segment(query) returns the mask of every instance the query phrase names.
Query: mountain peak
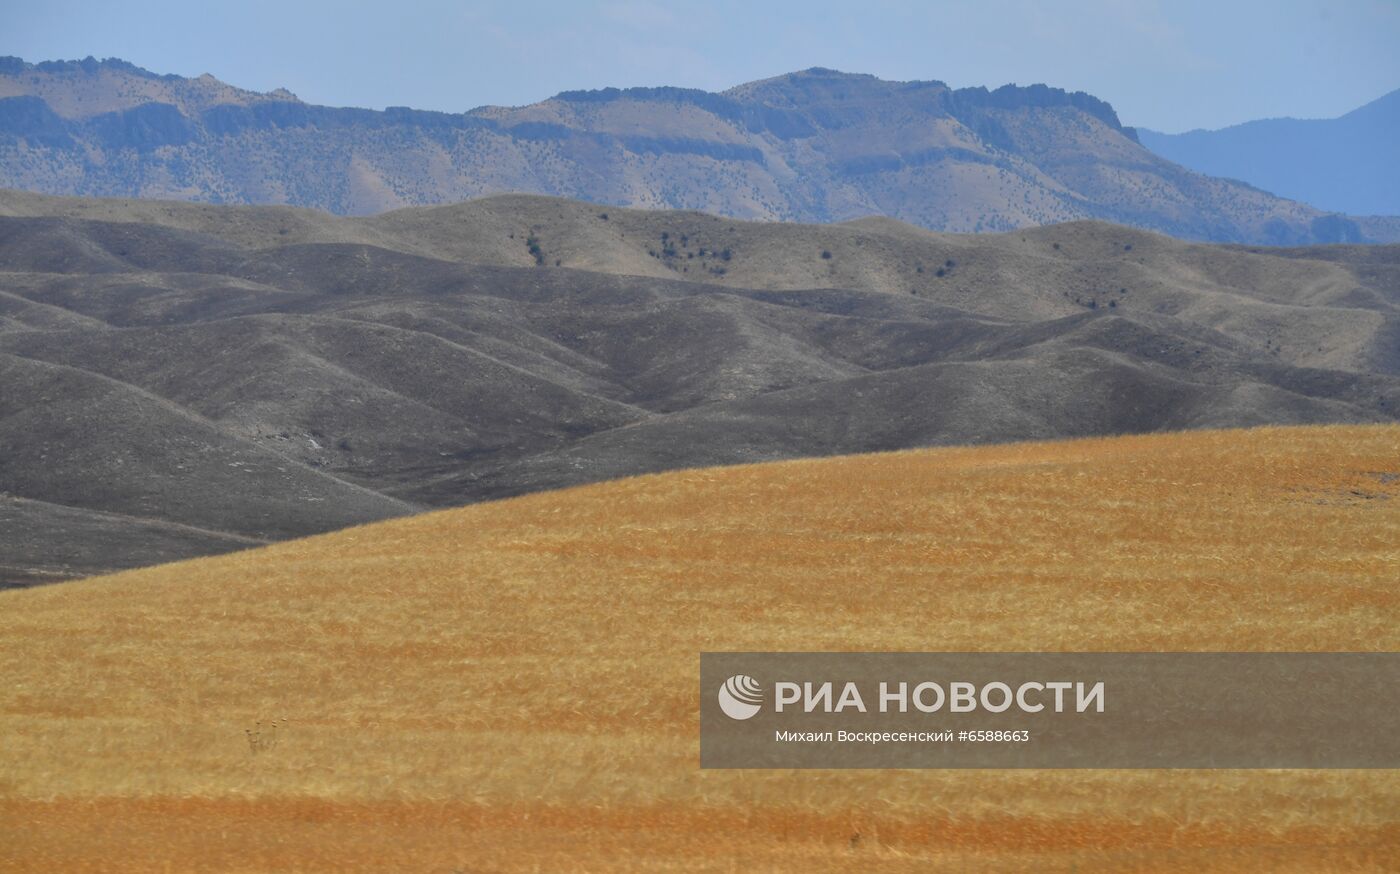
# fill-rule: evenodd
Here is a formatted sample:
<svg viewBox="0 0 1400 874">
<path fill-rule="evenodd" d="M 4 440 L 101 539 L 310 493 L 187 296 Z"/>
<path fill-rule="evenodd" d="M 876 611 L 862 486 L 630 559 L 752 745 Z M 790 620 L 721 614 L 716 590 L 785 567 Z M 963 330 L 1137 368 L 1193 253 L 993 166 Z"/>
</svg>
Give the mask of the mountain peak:
<svg viewBox="0 0 1400 874">
<path fill-rule="evenodd" d="M 91 75 L 104 71 L 114 71 L 141 78 L 157 80 L 177 80 L 184 78 L 174 74 L 158 74 L 127 61 L 114 57 L 98 59 L 90 55 L 82 59 L 45 61 L 30 63 L 19 57 L 13 56 L 0 57 L 0 75 L 18 75 L 28 72 L 34 72 L 50 74 L 82 74 Z"/>
<path fill-rule="evenodd" d="M 1341 119 L 1375 118 L 1383 118 L 1394 123 L 1400 118 L 1400 89 L 1396 89 L 1342 116 Z"/>
<path fill-rule="evenodd" d="M 886 81 L 872 74 L 864 73 L 853 73 L 820 66 L 816 66 L 790 73 L 785 77 L 775 77 L 779 78 L 807 78 L 830 79 L 866 80 L 873 80 Z"/>
<path fill-rule="evenodd" d="M 883 95 L 897 90 L 920 86 L 947 89 L 942 82 L 904 82 L 882 79 L 872 74 L 847 72 L 823 67 L 812 67 L 805 69 L 742 84 L 722 92 L 724 96 L 742 100 L 769 103 L 776 105 L 793 105 L 806 101 L 856 100 Z"/>
<path fill-rule="evenodd" d="M 0 57 L 0 79 L 9 79 L 3 94 L 12 99 L 23 96 L 42 99 L 48 111 L 64 119 L 84 119 L 131 111 L 164 112 L 169 121 L 168 109 L 141 109 L 152 104 L 166 104 L 186 115 L 198 114 L 220 105 L 249 105 L 260 102 L 296 100 L 285 88 L 265 94 L 232 86 L 207 71 L 193 78 L 174 74 L 158 74 L 123 59 L 112 57 L 99 60 L 91 56 L 78 60 L 27 62 L 21 57 Z"/>
</svg>

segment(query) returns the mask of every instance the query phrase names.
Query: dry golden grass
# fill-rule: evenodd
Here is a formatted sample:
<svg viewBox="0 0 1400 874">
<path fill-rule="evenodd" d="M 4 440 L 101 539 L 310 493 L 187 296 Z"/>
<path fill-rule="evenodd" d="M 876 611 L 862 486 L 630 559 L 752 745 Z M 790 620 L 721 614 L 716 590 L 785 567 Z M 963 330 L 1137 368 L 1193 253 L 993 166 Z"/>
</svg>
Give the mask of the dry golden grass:
<svg viewBox="0 0 1400 874">
<path fill-rule="evenodd" d="M 903 453 L 664 474 L 404 519 L 238 554 L 0 596 L 0 868 L 49 870 L 878 871 L 1392 871 L 1400 852 L 1400 779 L 1391 771 L 1255 771 L 701 772 L 697 766 L 696 682 L 700 650 L 1397 650 L 1400 635 L 1400 427 L 1321 427 L 1184 434 Z M 244 729 L 285 717 L 275 748 L 250 753 Z"/>
</svg>

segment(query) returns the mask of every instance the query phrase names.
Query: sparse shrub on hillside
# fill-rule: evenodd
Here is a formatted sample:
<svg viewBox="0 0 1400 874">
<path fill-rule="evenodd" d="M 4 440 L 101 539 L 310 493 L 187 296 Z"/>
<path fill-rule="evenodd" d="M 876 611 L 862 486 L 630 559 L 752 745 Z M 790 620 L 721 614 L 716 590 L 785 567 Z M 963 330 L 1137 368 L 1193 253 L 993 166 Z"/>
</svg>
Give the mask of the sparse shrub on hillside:
<svg viewBox="0 0 1400 874">
<path fill-rule="evenodd" d="M 731 250 L 728 248 L 724 248 L 720 253 L 720 259 L 727 262 L 731 260 L 732 254 Z"/>
<path fill-rule="evenodd" d="M 935 275 L 940 278 L 945 277 L 947 272 L 945 268 L 941 267 L 935 271 Z"/>
<path fill-rule="evenodd" d="M 545 263 L 545 257 L 537 237 L 532 232 L 527 238 L 526 242 L 527 250 L 533 257 L 537 266 L 543 266 Z"/>
<path fill-rule="evenodd" d="M 260 753 L 269 752 L 277 746 L 279 730 L 286 726 L 286 718 L 275 720 L 265 725 L 260 721 L 256 723 L 254 729 L 244 729 L 245 738 L 248 744 L 250 753 L 255 755 Z"/>
<path fill-rule="evenodd" d="M 823 249 L 821 253 L 821 258 L 824 260 L 831 260 L 832 256 L 831 251 Z"/>
<path fill-rule="evenodd" d="M 609 221 L 609 214 L 605 212 L 598 214 L 598 218 L 603 221 Z"/>
</svg>

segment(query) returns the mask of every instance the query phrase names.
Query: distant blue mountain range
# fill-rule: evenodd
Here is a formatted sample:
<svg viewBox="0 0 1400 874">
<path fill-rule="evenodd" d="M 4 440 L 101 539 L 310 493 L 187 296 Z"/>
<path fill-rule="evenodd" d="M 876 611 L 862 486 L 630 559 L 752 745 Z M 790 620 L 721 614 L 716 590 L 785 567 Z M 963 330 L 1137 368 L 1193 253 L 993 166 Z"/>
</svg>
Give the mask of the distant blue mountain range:
<svg viewBox="0 0 1400 874">
<path fill-rule="evenodd" d="M 1139 142 L 1162 157 L 1199 172 L 1241 180 L 1283 197 L 1304 202 L 1321 209 L 1356 215 L 1400 215 L 1400 90 L 1395 91 L 1336 119 L 1304 120 L 1290 118 L 1259 120 L 1214 131 L 1198 130 L 1180 134 L 1166 134 L 1138 128 Z"/>
</svg>

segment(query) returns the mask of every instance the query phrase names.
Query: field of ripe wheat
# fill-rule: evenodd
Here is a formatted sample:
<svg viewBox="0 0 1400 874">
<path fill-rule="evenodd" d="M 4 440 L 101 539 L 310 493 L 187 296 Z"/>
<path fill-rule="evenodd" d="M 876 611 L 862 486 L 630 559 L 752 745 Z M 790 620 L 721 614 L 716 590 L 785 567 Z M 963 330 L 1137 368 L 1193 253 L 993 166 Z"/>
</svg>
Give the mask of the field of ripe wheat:
<svg viewBox="0 0 1400 874">
<path fill-rule="evenodd" d="M 1386 871 L 1400 858 L 1400 776 L 1392 771 L 699 771 L 696 681 L 701 650 L 1394 650 L 1400 647 L 1400 427 L 1315 427 L 1212 432 L 912 452 L 669 473 L 429 514 L 249 551 L 0 596 L 0 869 L 60 871 L 260 870 L 581 871 Z"/>
</svg>

